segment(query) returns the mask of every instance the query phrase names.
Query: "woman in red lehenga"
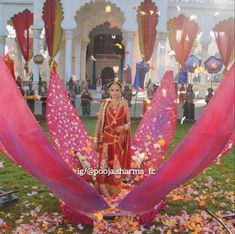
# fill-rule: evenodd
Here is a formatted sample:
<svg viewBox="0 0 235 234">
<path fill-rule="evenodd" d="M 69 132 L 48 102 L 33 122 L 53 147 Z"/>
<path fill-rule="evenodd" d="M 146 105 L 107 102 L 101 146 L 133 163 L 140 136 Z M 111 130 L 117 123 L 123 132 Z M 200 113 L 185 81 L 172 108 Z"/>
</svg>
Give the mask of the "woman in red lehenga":
<svg viewBox="0 0 235 234">
<path fill-rule="evenodd" d="M 130 149 L 130 115 L 128 105 L 126 101 L 122 100 L 122 85 L 116 79 L 109 83 L 108 87 L 110 98 L 105 100 L 101 105 L 97 123 L 95 133 L 94 142 L 100 155 L 99 164 L 99 169 L 103 170 L 107 169 L 115 170 L 126 169 L 130 168 L 131 161 L 129 149 Z M 122 175 L 120 173 L 118 174 L 107 175 L 103 174 L 99 174 L 96 179 L 99 192 L 105 196 L 115 196 L 119 194 L 121 190 Z"/>
</svg>

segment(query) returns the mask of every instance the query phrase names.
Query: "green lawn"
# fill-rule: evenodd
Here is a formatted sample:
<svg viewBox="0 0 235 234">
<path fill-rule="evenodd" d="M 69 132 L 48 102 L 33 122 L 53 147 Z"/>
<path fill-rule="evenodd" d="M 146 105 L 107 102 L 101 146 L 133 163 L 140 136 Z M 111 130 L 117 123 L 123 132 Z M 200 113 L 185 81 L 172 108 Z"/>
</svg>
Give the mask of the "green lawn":
<svg viewBox="0 0 235 234">
<path fill-rule="evenodd" d="M 75 233 L 78 227 L 73 225 L 67 224 L 61 220 L 57 213 L 59 212 L 58 205 L 58 201 L 53 195 L 45 186 L 25 172 L 0 153 L 0 162 L 3 162 L 3 168 L 0 167 L 0 189 L 7 191 L 14 189 L 19 189 L 17 195 L 20 199 L 17 203 L 2 207 L 0 207 L 0 233 L 11 233 L 23 223 L 27 223 L 38 225 L 38 228 L 46 233 Z M 166 210 L 161 212 L 161 216 L 157 222 L 157 227 L 166 227 L 167 224 L 163 217 L 170 217 L 179 216 L 183 211 L 190 215 L 194 215 L 196 213 L 200 213 L 200 208 L 204 202 L 207 209 L 219 215 L 222 212 L 234 211 L 234 194 L 233 190 L 234 186 L 234 148 L 222 159 L 220 164 L 214 165 L 186 184 L 173 191 L 166 199 L 167 206 Z M 169 150 L 168 155 L 181 140 L 192 126 L 189 122 L 182 125 L 178 124 L 177 130 L 172 145 Z M 83 120 L 89 134 L 93 134 L 96 120 Z M 86 228 L 78 233 L 91 233 L 91 227 L 84 227 Z M 132 121 L 132 135 L 138 123 L 138 121 Z M 44 122 L 40 123 L 46 132 L 46 126 Z M 181 230 L 177 225 L 171 230 Z M 41 220 L 47 220 L 47 223 Z M 50 230 L 48 226 L 53 227 Z M 158 233 L 157 231 L 150 233 Z M 169 231 L 170 229 L 165 229 Z"/>
</svg>

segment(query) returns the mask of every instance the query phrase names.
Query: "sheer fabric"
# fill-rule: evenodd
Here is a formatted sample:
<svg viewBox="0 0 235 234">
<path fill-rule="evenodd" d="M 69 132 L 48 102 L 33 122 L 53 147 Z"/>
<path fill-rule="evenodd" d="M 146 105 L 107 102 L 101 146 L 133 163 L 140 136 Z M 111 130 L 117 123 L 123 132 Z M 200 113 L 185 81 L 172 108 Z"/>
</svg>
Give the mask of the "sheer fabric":
<svg viewBox="0 0 235 234">
<path fill-rule="evenodd" d="M 0 87 L 0 110 L 2 114 L 0 116 L 0 139 L 6 149 L 16 162 L 24 169 L 33 176 L 45 184 L 59 198 L 75 210 L 78 210 L 84 212 L 93 212 L 109 207 L 100 194 L 86 182 L 72 171 L 58 154 L 52 146 L 43 132 L 40 126 L 27 106 L 13 79 L 9 79 L 10 75 L 10 72 L 0 57 L 0 68 L 1 72 Z"/>
<path fill-rule="evenodd" d="M 83 168 L 83 162 L 87 164 L 91 168 L 95 169 L 98 165 L 98 155 L 94 148 L 93 149 L 92 143 L 83 124 L 79 118 L 75 108 L 73 106 L 57 73 L 52 71 L 50 77 L 50 82 L 48 92 L 46 114 L 48 129 L 52 138 L 54 144 L 58 152 L 63 159 L 68 165 L 75 173 L 78 168 Z"/>
<path fill-rule="evenodd" d="M 231 137 L 234 130 L 234 118 L 235 108 L 234 104 L 235 86 L 234 81 L 235 65 L 233 65 L 226 77 L 202 114 L 185 138 L 177 147 L 167 160 L 159 169 L 156 174 L 147 178 L 143 183 L 138 186 L 131 192 L 120 202 L 119 207 L 121 209 L 130 211 L 134 213 L 143 213 L 151 209 L 156 205 L 171 191 L 178 186 L 186 182 L 201 172 L 205 168 L 211 164 L 223 149 Z"/>
<path fill-rule="evenodd" d="M 140 168 L 144 169 L 145 173 L 148 173 L 148 169 L 151 168 L 157 169 L 157 168 L 163 160 L 163 156 L 164 157 L 170 145 L 175 133 L 177 121 L 177 104 L 176 99 L 175 86 L 173 80 L 173 71 L 167 71 L 164 75 L 160 85 L 155 92 L 150 105 L 147 110 L 142 119 L 139 125 L 131 142 L 131 148 L 133 157 L 138 157 L 142 154 L 144 154 L 145 159 L 141 165 Z"/>
</svg>

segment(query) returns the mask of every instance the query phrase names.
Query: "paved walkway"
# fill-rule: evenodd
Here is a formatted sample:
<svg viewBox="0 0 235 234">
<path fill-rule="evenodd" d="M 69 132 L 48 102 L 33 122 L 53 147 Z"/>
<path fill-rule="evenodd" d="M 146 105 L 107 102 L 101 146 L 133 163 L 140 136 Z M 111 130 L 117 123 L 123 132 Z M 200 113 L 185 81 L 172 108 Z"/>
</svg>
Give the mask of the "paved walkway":
<svg viewBox="0 0 235 234">
<path fill-rule="evenodd" d="M 144 94 L 138 94 L 137 97 L 133 97 L 131 109 L 130 108 L 131 117 L 141 117 L 143 113 L 143 104 Z M 98 93 L 94 90 L 91 91 L 93 99 L 91 106 L 91 116 L 97 116 L 99 109 L 101 97 L 101 93 Z M 195 99 L 195 119 L 197 119 L 204 108 L 206 103 L 205 103 L 204 99 Z M 41 114 L 41 103 L 40 101 L 36 101 L 35 108 L 35 112 L 36 116 Z M 76 108 L 78 111 L 79 115 L 82 115 L 82 112 L 80 104 L 80 95 L 77 95 L 76 102 Z M 181 119 L 183 116 L 183 112 L 182 105 L 178 103 L 178 119 Z"/>
</svg>

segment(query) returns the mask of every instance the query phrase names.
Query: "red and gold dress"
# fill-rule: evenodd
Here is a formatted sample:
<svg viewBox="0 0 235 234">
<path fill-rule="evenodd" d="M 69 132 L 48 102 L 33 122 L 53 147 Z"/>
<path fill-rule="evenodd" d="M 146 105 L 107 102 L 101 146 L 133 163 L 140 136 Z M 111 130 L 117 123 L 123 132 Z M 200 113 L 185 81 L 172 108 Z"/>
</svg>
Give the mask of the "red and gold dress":
<svg viewBox="0 0 235 234">
<path fill-rule="evenodd" d="M 119 105 L 115 107 L 111 105 L 111 101 L 106 101 L 104 104 L 101 123 L 101 128 L 100 132 L 98 136 L 98 151 L 100 155 L 99 165 L 99 169 L 106 170 L 104 169 L 112 170 L 112 172 L 121 172 L 120 168 L 121 169 L 129 169 L 131 164 L 130 151 L 130 128 L 123 128 L 123 131 L 119 132 L 115 131 L 116 128 L 120 126 L 129 126 L 129 111 L 128 106 L 126 102 L 121 100 Z M 120 173 L 114 174 L 110 175 L 104 174 L 99 174 L 97 177 L 97 182 L 100 192 L 105 195 L 105 192 L 102 190 L 107 190 L 110 195 L 116 195 L 120 192 L 121 188 L 122 175 Z"/>
</svg>

